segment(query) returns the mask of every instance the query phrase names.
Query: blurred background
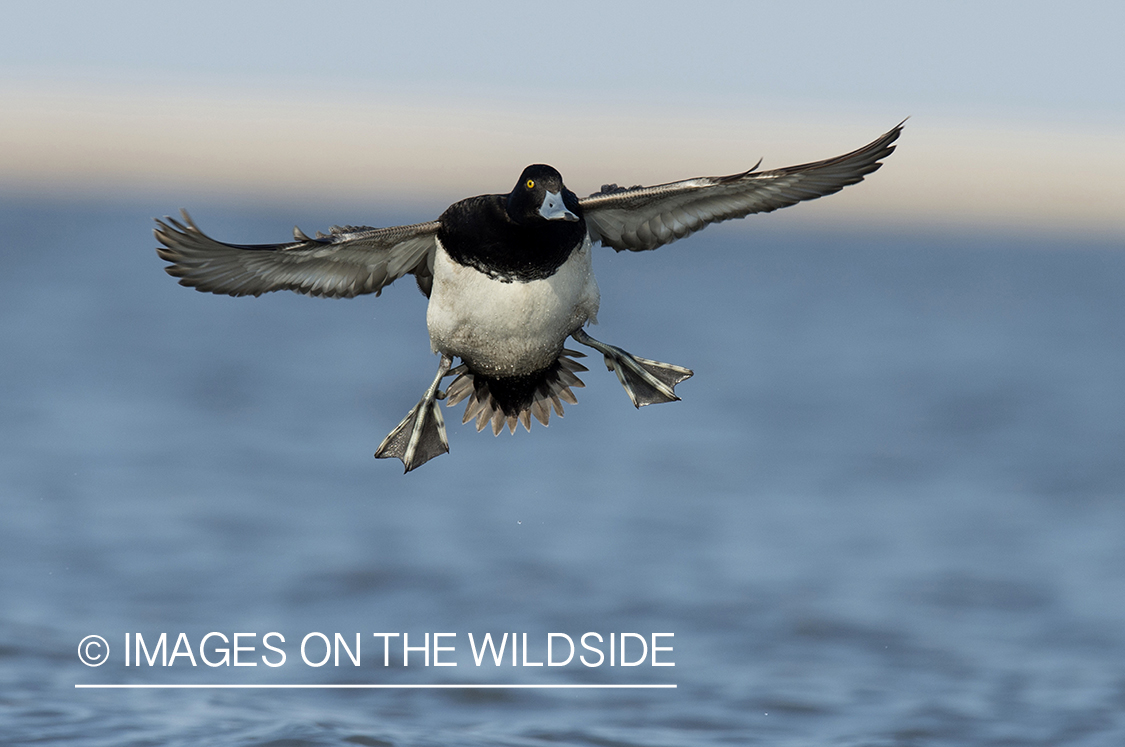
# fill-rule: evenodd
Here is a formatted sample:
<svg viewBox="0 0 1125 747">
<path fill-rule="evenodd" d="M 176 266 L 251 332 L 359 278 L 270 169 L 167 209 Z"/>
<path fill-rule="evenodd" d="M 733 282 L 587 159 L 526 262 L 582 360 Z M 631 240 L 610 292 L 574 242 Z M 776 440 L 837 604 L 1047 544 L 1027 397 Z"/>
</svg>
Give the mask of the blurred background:
<svg viewBox="0 0 1125 747">
<path fill-rule="evenodd" d="M 0 79 L 0 734 L 8 743 L 324 745 L 1017 744 L 1119 745 L 1125 735 L 1125 332 L 1125 57 L 1119 38 L 1125 13 L 1117 3 L 596 3 L 43 3 L 6 5 Z M 465 195 L 507 191 L 527 163 L 552 163 L 580 196 L 611 182 L 629 186 L 807 162 L 859 148 L 909 115 L 898 149 L 867 181 L 825 199 L 719 226 L 651 254 L 595 256 L 603 300 L 597 336 L 640 355 L 694 368 L 678 403 L 635 411 L 613 376 L 593 357 L 577 404 L 548 428 L 492 438 L 447 415 L 452 452 L 409 475 L 370 454 L 418 398 L 436 369 L 425 332 L 425 299 L 405 280 L 376 297 L 334 302 L 284 294 L 232 300 L 178 287 L 155 254 L 151 218 L 186 208 L 211 236 L 236 243 L 276 242 L 337 223 L 383 226 L 428 220 Z M 562 670 L 447 668 L 363 666 L 234 670 L 123 667 L 123 635 L 213 631 L 285 633 L 457 632 L 462 654 L 468 632 L 675 632 L 675 669 Z M 76 691 L 75 683 L 478 683 L 677 683 L 675 691 Z M 105 635 L 113 649 L 107 666 L 87 669 L 73 653 L 86 634 Z"/>
</svg>

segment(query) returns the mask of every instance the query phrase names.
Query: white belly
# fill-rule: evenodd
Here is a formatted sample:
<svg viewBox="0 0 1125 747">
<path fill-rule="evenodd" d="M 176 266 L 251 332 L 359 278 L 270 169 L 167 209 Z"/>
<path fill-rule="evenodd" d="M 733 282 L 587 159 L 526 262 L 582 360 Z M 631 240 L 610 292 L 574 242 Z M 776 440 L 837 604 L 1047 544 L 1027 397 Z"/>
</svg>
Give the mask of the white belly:
<svg viewBox="0 0 1125 747">
<path fill-rule="evenodd" d="M 459 357 L 478 373 L 496 376 L 521 375 L 539 370 L 554 362 L 571 332 L 588 322 L 595 323 L 600 297 L 591 266 L 591 245 L 588 237 L 582 247 L 573 253 L 554 275 L 542 280 L 504 282 L 491 278 L 475 269 L 452 262 L 439 242 L 434 263 L 434 280 L 427 313 L 427 322 L 433 351 Z"/>
</svg>

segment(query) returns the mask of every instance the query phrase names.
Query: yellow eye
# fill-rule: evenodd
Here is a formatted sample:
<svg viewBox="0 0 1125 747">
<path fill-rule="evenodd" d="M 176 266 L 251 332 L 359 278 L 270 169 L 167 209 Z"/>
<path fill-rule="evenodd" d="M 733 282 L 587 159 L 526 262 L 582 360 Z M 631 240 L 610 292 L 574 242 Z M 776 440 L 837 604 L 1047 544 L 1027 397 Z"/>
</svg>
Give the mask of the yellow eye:
<svg viewBox="0 0 1125 747">
<path fill-rule="evenodd" d="M 535 185 L 535 184 L 534 180 L 529 179 L 526 183 L 527 190 L 528 189 L 534 189 Z"/>
</svg>

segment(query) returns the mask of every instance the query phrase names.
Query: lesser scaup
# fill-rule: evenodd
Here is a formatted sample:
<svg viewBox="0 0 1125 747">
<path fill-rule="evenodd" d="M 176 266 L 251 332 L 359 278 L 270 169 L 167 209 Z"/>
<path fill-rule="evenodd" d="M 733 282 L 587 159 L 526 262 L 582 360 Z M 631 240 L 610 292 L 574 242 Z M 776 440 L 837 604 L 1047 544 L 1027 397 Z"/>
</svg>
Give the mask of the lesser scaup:
<svg viewBox="0 0 1125 747">
<path fill-rule="evenodd" d="M 157 220 L 158 253 L 180 284 L 216 294 L 255 295 L 282 289 L 338 299 L 373 292 L 410 273 L 428 298 L 427 323 L 433 351 L 441 356 L 438 372 L 420 401 L 378 447 L 376 458 L 400 458 L 407 472 L 449 450 L 438 399 L 447 398 L 449 407 L 468 399 L 462 423 L 474 419 L 478 431 L 490 424 L 494 434 L 521 423 L 529 431 L 531 415 L 547 426 L 551 408 L 562 417 L 562 402 L 577 403 L 571 388 L 584 386 L 576 374 L 587 369 L 575 359 L 584 354 L 563 347 L 569 337 L 600 352 L 636 407 L 679 399 L 673 388 L 693 374 L 686 368 L 639 357 L 590 337 L 583 328 L 596 320 L 600 294 L 591 268 L 591 249 L 595 241 L 618 250 L 643 251 L 663 246 L 714 223 L 776 209 L 837 192 L 879 168 L 902 130 L 902 123 L 865 147 L 832 159 L 769 171 L 752 170 L 724 177 L 702 177 L 650 187 L 620 188 L 612 184 L 581 200 L 566 187 L 559 172 L 548 165 L 529 165 L 509 194 L 472 197 L 451 205 L 436 221 L 388 228 L 337 226 L 312 238 L 294 228 L 294 242 L 270 245 L 221 244 L 202 233 L 184 210 L 181 220 Z M 446 376 L 456 376 L 445 392 L 438 388 Z"/>
</svg>

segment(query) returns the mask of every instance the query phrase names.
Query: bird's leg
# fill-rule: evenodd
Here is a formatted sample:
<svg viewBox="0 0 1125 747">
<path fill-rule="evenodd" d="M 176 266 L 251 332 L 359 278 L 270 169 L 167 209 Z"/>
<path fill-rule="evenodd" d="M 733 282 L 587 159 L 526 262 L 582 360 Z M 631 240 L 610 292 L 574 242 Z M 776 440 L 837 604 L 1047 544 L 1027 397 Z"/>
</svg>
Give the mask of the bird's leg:
<svg viewBox="0 0 1125 747">
<path fill-rule="evenodd" d="M 593 348 L 603 354 L 608 369 L 615 373 L 636 408 L 655 403 L 676 401 L 680 399 L 674 392 L 674 386 L 693 375 L 691 369 L 637 357 L 616 346 L 606 344 L 594 339 L 580 328 L 570 334 L 576 341 Z"/>
<path fill-rule="evenodd" d="M 437 375 L 419 402 L 399 425 L 387 436 L 374 454 L 375 458 L 399 458 L 404 464 L 405 472 L 409 472 L 435 457 L 448 452 L 449 448 L 443 418 L 436 400 L 445 398 L 445 393 L 438 389 L 440 382 L 449 373 L 453 359 L 443 353 Z"/>
</svg>

